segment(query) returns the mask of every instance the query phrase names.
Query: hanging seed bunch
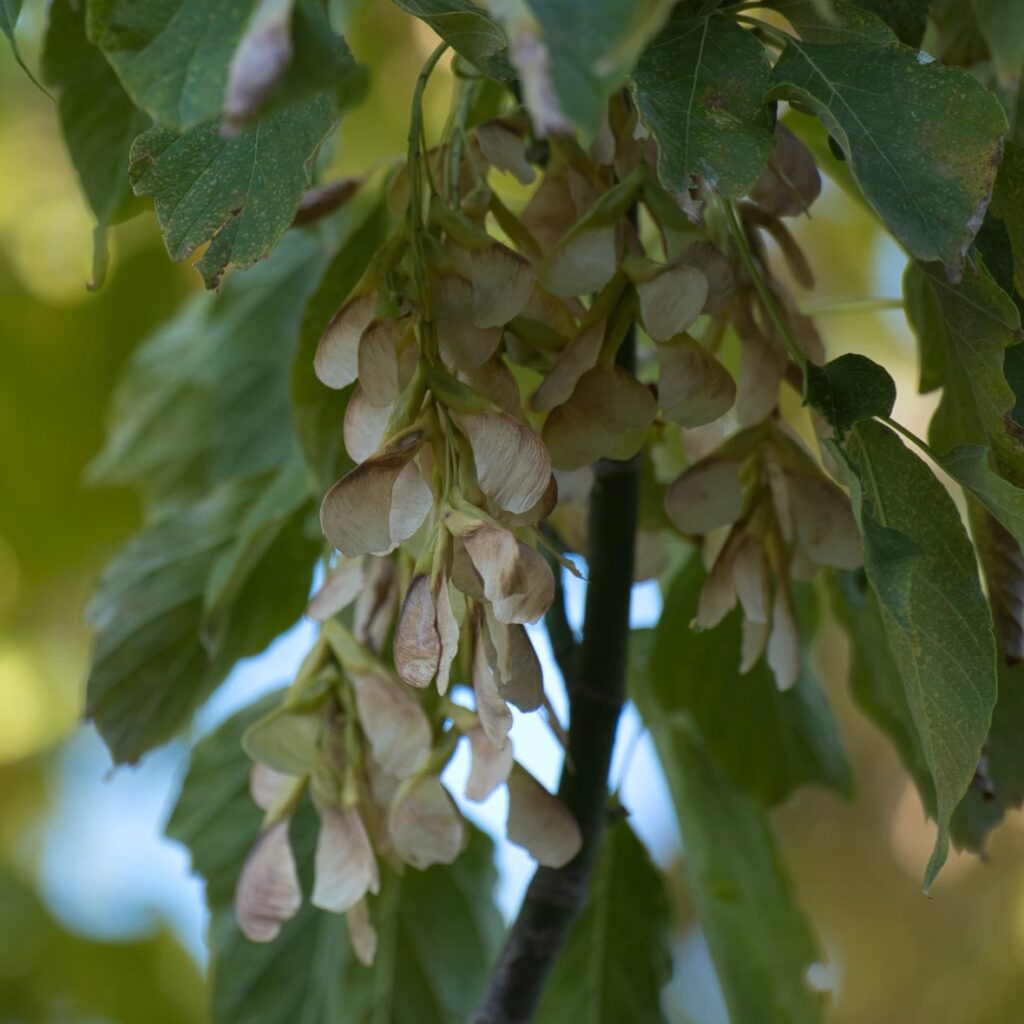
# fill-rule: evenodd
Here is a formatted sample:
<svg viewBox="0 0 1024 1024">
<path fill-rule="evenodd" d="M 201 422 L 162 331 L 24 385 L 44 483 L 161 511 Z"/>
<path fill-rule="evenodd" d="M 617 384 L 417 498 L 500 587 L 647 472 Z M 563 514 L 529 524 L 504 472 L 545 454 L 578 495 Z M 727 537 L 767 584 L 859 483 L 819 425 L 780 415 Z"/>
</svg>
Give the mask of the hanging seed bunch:
<svg viewBox="0 0 1024 1024">
<path fill-rule="evenodd" d="M 367 902 L 378 890 L 381 862 L 418 869 L 454 860 L 466 841 L 466 824 L 439 776 L 464 738 L 472 755 L 466 798 L 481 801 L 502 785 L 509 789 L 508 836 L 545 865 L 562 866 L 579 851 L 580 830 L 564 806 L 516 763 L 510 732 L 513 707 L 527 712 L 548 707 L 540 665 L 526 628 L 549 610 L 562 550 L 588 551 L 583 514 L 592 462 L 631 459 L 649 442 L 657 487 L 672 527 L 703 548 L 708 574 L 696 625 L 712 629 L 739 601 L 744 615 L 742 670 L 765 657 L 781 689 L 794 685 L 800 665 L 793 581 L 809 579 L 820 565 L 854 567 L 861 547 L 847 498 L 776 414 L 781 388 L 824 355 L 815 329 L 768 267 L 767 242 L 777 246 L 798 285 L 811 286 L 810 271 L 783 218 L 805 215 L 821 186 L 811 154 L 780 125 L 771 161 L 737 215 L 707 188 L 674 196 L 657 183 L 655 150 L 625 99 L 615 100 L 604 130 L 588 152 L 564 137 L 537 145 L 519 113 L 453 132 L 445 144 L 424 153 L 415 127 L 407 166 L 389 182 L 391 203 L 405 208 L 395 230 L 326 328 L 314 360 L 317 376 L 330 388 L 349 390 L 343 440 L 354 465 L 322 498 L 321 526 L 338 559 L 308 611 L 323 624 L 321 639 L 280 707 L 250 729 L 245 746 L 253 759 L 252 794 L 267 818 L 238 885 L 236 910 L 246 936 L 270 941 L 303 902 L 287 822 L 308 789 L 320 817 L 311 902 L 346 915 L 359 958 L 371 960 L 375 943 Z M 515 211 L 494 190 L 510 176 L 531 192 Z M 739 354 L 739 384 L 719 356 L 728 342 Z M 642 329 L 636 365 L 621 353 L 636 324 Z M 688 454 L 686 467 L 662 473 L 675 451 Z M 471 707 L 451 698 L 460 686 L 472 693 Z M 655 550 L 638 561 L 656 572 Z"/>
</svg>

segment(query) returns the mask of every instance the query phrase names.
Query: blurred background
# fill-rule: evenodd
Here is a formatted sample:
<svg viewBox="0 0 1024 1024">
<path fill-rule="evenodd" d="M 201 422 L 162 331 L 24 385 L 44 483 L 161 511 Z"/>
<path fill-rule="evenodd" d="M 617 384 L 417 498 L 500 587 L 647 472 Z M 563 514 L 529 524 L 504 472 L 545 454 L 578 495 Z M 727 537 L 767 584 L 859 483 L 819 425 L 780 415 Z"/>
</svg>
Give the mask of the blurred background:
<svg viewBox="0 0 1024 1024">
<path fill-rule="evenodd" d="M 0 1022 L 109 1022 L 113 1024 L 204 1021 L 205 924 L 201 884 L 190 876 L 185 851 L 161 836 L 188 759 L 185 741 L 151 754 L 137 767 L 114 770 L 94 730 L 79 723 L 90 648 L 82 611 L 98 569 L 137 524 L 139 511 L 132 493 L 85 488 L 81 471 L 100 446 L 111 389 L 134 346 L 197 286 L 197 274 L 168 261 L 151 214 L 115 229 L 109 282 L 100 294 L 87 294 L 92 224 L 61 145 L 54 104 L 30 83 L 4 49 L 0 56 Z M 920 894 L 920 877 L 934 838 L 917 797 L 889 746 L 852 705 L 845 686 L 846 652 L 841 636 L 829 627 L 818 650 L 821 671 L 856 770 L 857 796 L 851 804 L 821 790 L 806 789 L 774 815 L 799 898 L 815 925 L 828 964 L 818 980 L 833 991 L 832 1021 L 890 1024 L 929 1020 L 952 1024 L 1006 1024 L 1024 1017 L 1024 830 L 1013 816 L 992 840 L 987 860 L 954 856 L 929 899 Z M 819 276 L 817 292 L 801 297 L 805 309 L 817 311 L 831 357 L 855 348 L 886 363 L 901 386 L 896 417 L 924 435 L 933 400 L 916 398 L 914 344 L 900 310 L 864 307 L 861 300 L 898 299 L 904 259 L 857 203 L 828 183 L 811 219 L 795 226 Z M 631 713 L 623 726 L 613 772 L 639 831 L 674 882 L 676 972 L 668 998 L 673 1019 L 691 1024 L 728 1024 L 712 970 L 682 882 L 678 833 L 652 751 Z M 434 43 L 431 33 L 381 0 L 359 6 L 349 39 L 357 56 L 374 70 L 368 103 L 347 119 L 331 171 L 352 174 L 401 151 L 413 76 Z M 239 666 L 195 722 L 193 739 L 260 693 L 287 681 L 311 641 L 311 626 L 299 624 L 266 653 Z M 513 734 L 530 767 L 548 784 L 558 776 L 558 750 L 541 727 L 519 719 Z M 530 871 L 528 858 L 499 841 L 502 909 L 512 913 Z M 37 0 L 25 6 L 18 33 L 27 62 L 36 67 L 44 5 Z M 644 584 L 635 593 L 636 624 L 652 625 L 661 606 L 656 584 Z M 472 814 L 500 837 L 505 808 L 497 796 Z M 443 76 L 427 98 L 435 129 L 448 108 Z M 574 616 L 582 610 L 582 592 L 571 580 Z M 456 788 L 466 764 L 450 768 Z"/>
</svg>

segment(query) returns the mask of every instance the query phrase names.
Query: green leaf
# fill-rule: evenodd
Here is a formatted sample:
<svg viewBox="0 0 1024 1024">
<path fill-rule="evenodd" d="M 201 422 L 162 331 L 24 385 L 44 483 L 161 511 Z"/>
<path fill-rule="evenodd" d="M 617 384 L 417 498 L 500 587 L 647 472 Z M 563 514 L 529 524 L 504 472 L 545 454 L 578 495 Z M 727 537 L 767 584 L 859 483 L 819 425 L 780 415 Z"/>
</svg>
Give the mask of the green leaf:
<svg viewBox="0 0 1024 1024">
<path fill-rule="evenodd" d="M 567 1021 L 585 1021 L 589 1024 L 618 1024 L 625 1021 L 642 1021 L 646 1024 L 668 1024 L 660 1005 L 660 993 L 671 977 L 672 963 L 668 942 L 669 904 L 664 881 L 643 844 L 624 819 L 612 824 L 605 833 L 591 879 L 587 904 L 569 932 L 537 1010 L 534 1024 L 563 1024 Z"/>
<path fill-rule="evenodd" d="M 893 31 L 903 43 L 913 47 L 920 46 L 926 28 L 931 0 L 853 0 L 858 6 L 882 19 Z"/>
<path fill-rule="evenodd" d="M 25 62 L 21 54 L 15 34 L 15 30 L 22 6 L 22 0 L 0 0 L 0 30 L 7 39 L 16 61 L 33 83 L 42 90 L 42 87 Z"/>
<path fill-rule="evenodd" d="M 854 699 L 867 716 L 890 738 L 917 787 L 927 812 L 934 817 L 936 812 L 934 783 L 907 697 L 901 673 L 890 649 L 879 605 L 863 570 L 836 573 L 836 582 L 832 587 L 832 609 L 850 640 L 850 661 L 849 684 Z"/>
<path fill-rule="evenodd" d="M 1013 255 L 1013 280 L 1017 292 L 1024 296 L 1024 149 L 1008 140 L 1004 145 L 1003 159 L 999 168 L 989 213 L 1003 222 L 1006 227 Z"/>
<path fill-rule="evenodd" d="M 352 466 L 343 445 L 343 424 L 348 395 L 327 387 L 314 374 L 314 356 L 322 334 L 334 313 L 346 299 L 383 243 L 389 226 L 389 219 L 385 197 L 377 192 L 367 197 L 359 196 L 341 212 L 338 247 L 303 315 L 298 346 L 291 368 L 290 395 L 293 421 L 301 449 L 320 488 L 325 489 Z"/>
<path fill-rule="evenodd" d="M 1020 545 L 1024 545 L 1024 491 L 998 475 L 990 464 L 990 449 L 976 445 L 965 445 L 935 459 L 941 467 L 975 496 L 1004 527 Z"/>
<path fill-rule="evenodd" d="M 649 689 L 664 714 L 671 718 L 689 717 L 700 730 L 708 751 L 731 783 L 768 805 L 781 802 L 803 783 L 818 782 L 849 795 L 852 787 L 850 772 L 829 706 L 818 684 L 805 666 L 794 688 L 780 693 L 763 659 L 744 675 L 739 672 L 742 615 L 737 609 L 716 628 L 702 632 L 691 628 L 706 575 L 699 559 L 691 558 L 669 588 L 651 652 Z M 804 607 L 805 626 L 809 609 Z"/>
<path fill-rule="evenodd" d="M 90 0 L 88 7 L 88 36 L 102 49 L 131 97 L 160 127 L 183 131 L 220 118 L 227 90 L 231 60 L 258 4 L 257 0 L 212 3 L 201 0 L 163 0 L 141 3 L 137 0 Z M 267 98 L 267 108 L 293 103 L 332 88 L 351 89 L 362 76 L 343 40 L 334 34 L 321 7 L 311 0 L 299 0 L 292 19 L 292 56 L 287 69 Z"/>
<path fill-rule="evenodd" d="M 152 196 L 169 255 L 175 260 L 187 259 L 207 240 L 211 244 L 196 264 L 208 288 L 215 288 L 229 264 L 243 269 L 268 256 L 290 224 L 309 179 L 309 171 L 319 147 L 336 125 L 332 102 L 325 96 L 265 117 L 232 139 L 223 138 L 216 124 L 203 125 L 182 135 L 157 127 L 137 139 L 131 150 L 130 178 L 136 194 Z"/>
<path fill-rule="evenodd" d="M 866 574 L 879 600 L 885 631 L 905 687 L 906 698 L 935 787 L 938 836 L 925 876 L 925 888 L 931 885 L 947 856 L 949 818 L 973 778 L 996 698 L 996 656 L 991 615 L 980 586 L 974 552 L 952 499 L 924 463 L 905 447 L 894 432 L 875 421 L 863 421 L 854 428 L 846 449 L 852 459 L 850 481 L 864 539 Z"/>
<path fill-rule="evenodd" d="M 716 766 L 693 723 L 684 715 L 673 715 L 662 706 L 643 656 L 643 644 L 632 645 L 631 694 L 651 734 L 675 805 L 683 840 L 686 877 L 719 978 L 732 1024 L 819 1024 L 823 1019 L 823 998 L 811 990 L 806 977 L 808 968 L 820 959 L 808 922 L 797 907 L 765 813 L 754 799 L 733 788 Z"/>
<path fill-rule="evenodd" d="M 772 0 L 771 6 L 785 16 L 804 40 L 811 43 L 832 44 L 864 43 L 869 44 L 888 45 L 894 42 L 896 37 L 884 21 L 859 5 L 841 0 L 828 0 L 832 9 L 830 16 L 823 12 L 821 0 Z"/>
<path fill-rule="evenodd" d="M 149 126 L 149 118 L 133 104 L 100 51 L 86 39 L 84 8 L 72 6 L 71 0 L 57 0 L 51 5 L 42 63 L 43 78 L 59 92 L 58 111 L 65 143 L 87 200 L 97 220 L 94 238 L 94 259 L 91 289 L 102 285 L 107 261 L 106 233 L 108 226 L 141 209 L 141 204 L 134 202 L 128 179 L 128 163 L 132 141 Z"/>
<path fill-rule="evenodd" d="M 486 10 L 468 0 L 395 0 L 398 7 L 424 21 L 457 52 L 479 70 L 497 81 L 512 82 L 516 77 L 508 56 L 508 43 L 504 30 Z"/>
<path fill-rule="evenodd" d="M 967 505 L 970 528 L 990 605 L 997 639 L 1004 663 L 1013 664 L 1024 660 L 1024 548 L 996 517 L 978 501 L 970 500 Z"/>
<path fill-rule="evenodd" d="M 830 361 L 822 368 L 808 362 L 807 369 L 806 396 L 808 403 L 819 411 L 840 437 L 861 420 L 877 417 L 885 418 L 891 414 L 896 398 L 895 382 L 883 367 L 862 355 L 849 353 Z"/>
<path fill-rule="evenodd" d="M 683 192 L 691 188 L 691 177 L 700 175 L 726 196 L 739 197 L 753 186 L 770 156 L 774 141 L 771 119 L 764 101 L 769 82 L 770 67 L 761 42 L 722 14 L 698 17 L 679 7 L 665 28 L 644 51 L 634 73 L 634 94 L 640 117 L 658 141 L 659 151 L 658 173 L 665 187 Z"/>
<path fill-rule="evenodd" d="M 999 679 L 999 695 L 993 715 L 991 729 L 985 745 L 985 751 L 977 784 L 971 786 L 951 821 L 951 835 L 957 846 L 982 851 L 988 833 L 1001 822 L 1009 810 L 1019 809 L 1024 802 L 1024 749 L 1020 741 L 1024 725 L 1024 665 L 1001 668 Z"/>
<path fill-rule="evenodd" d="M 595 137 L 605 119 L 608 98 L 623 85 L 647 41 L 662 27 L 672 5 L 670 0 L 643 0 L 633 3 L 622 3 L 617 0 L 595 0 L 583 6 L 573 0 L 530 0 L 520 3 L 506 1 L 495 7 L 501 12 L 512 45 L 511 56 L 519 71 L 526 105 L 530 108 L 536 125 L 577 127 L 586 141 Z"/>
<path fill-rule="evenodd" d="M 237 714 L 197 745 L 183 789 L 167 828 L 168 835 L 190 847 L 193 868 L 205 877 L 211 912 L 213 1020 L 229 1024 L 464 1024 L 481 992 L 501 937 L 501 922 L 491 899 L 495 878 L 490 841 L 474 829 L 467 849 L 453 865 L 398 874 L 382 865 L 382 891 L 371 910 L 380 938 L 374 967 L 366 969 L 354 962 L 343 917 L 316 910 L 308 901 L 272 944 L 256 945 L 243 938 L 233 920 L 233 891 L 245 858 L 258 833 L 263 816 L 248 795 L 249 761 L 241 752 L 241 737 L 248 725 L 270 710 L 281 696 L 275 694 Z M 308 804 L 299 810 L 292 825 L 292 837 L 304 890 L 308 896 L 317 822 L 315 813 Z"/>
<path fill-rule="evenodd" d="M 1024 69 L 1024 21 L 1021 17 L 1021 9 L 1017 0 L 970 0 L 976 23 L 987 43 L 1000 78 L 1009 83 L 1016 83 Z"/>
<path fill-rule="evenodd" d="M 236 475 L 276 468 L 285 460 L 294 445 L 288 410 L 287 372 L 293 358 L 303 307 L 326 263 L 328 250 L 321 234 L 293 230 L 268 261 L 229 279 L 220 293 L 195 296 L 178 315 L 137 348 L 116 393 L 107 443 L 89 468 L 91 482 L 137 486 L 144 490 L 149 509 L 184 503 L 204 495 L 220 483 Z"/>
<path fill-rule="evenodd" d="M 299 620 L 307 603 L 315 563 L 324 545 L 306 467 L 297 450 L 275 475 L 238 524 L 234 543 L 213 564 L 206 582 L 202 634 L 207 647 L 213 650 L 258 650 Z"/>
<path fill-rule="evenodd" d="M 862 191 L 889 229 L 917 259 L 942 261 L 952 277 L 959 278 L 967 251 L 981 223 L 993 187 L 1006 121 L 997 99 L 965 71 L 936 62 L 922 63 L 916 50 L 900 45 L 823 45 L 791 39 L 773 70 L 771 97 L 796 101 L 816 112 L 840 146 Z"/>
<path fill-rule="evenodd" d="M 1016 401 L 1003 373 L 1005 349 L 1019 337 L 1020 319 L 1012 300 L 999 288 L 979 261 L 968 268 L 960 285 L 950 285 L 939 265 L 909 265 L 904 282 L 908 318 L 922 348 L 923 385 L 943 385 L 942 399 L 929 427 L 929 442 L 943 454 L 962 444 L 979 444 L 991 446 L 1000 472 L 1010 479 L 1024 484 L 1024 448 L 1019 439 L 1007 430 L 1007 422 Z"/>
<path fill-rule="evenodd" d="M 224 677 L 236 658 L 256 650 L 208 652 L 200 640 L 206 581 L 214 562 L 232 546 L 241 517 L 267 484 L 264 475 L 231 480 L 200 501 L 169 514 L 132 539 L 103 571 L 87 613 L 97 634 L 86 694 L 86 715 L 93 720 L 117 763 L 133 762 L 150 749 L 168 740 L 187 724 L 193 711 Z"/>
</svg>

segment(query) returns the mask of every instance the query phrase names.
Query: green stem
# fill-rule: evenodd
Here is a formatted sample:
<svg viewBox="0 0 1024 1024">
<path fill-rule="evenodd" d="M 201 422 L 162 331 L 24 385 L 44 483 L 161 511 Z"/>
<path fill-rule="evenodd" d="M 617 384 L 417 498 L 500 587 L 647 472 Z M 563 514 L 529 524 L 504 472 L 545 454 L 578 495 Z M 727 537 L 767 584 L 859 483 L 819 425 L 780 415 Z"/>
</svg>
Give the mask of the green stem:
<svg viewBox="0 0 1024 1024">
<path fill-rule="evenodd" d="M 785 341 L 791 355 L 801 369 L 805 369 L 807 361 L 806 356 L 796 343 L 788 327 L 779 312 L 774 298 L 764 281 L 761 273 L 754 261 L 747 238 L 736 216 L 732 202 L 724 202 L 723 206 L 728 227 L 740 253 L 741 258 L 751 278 L 765 308 L 773 324 Z"/>
<path fill-rule="evenodd" d="M 609 766 L 621 709 L 624 702 L 629 633 L 629 611 L 638 510 L 640 461 L 638 457 L 626 462 L 602 460 L 596 464 L 589 514 L 589 578 L 582 640 L 575 663 L 579 668 L 566 681 L 570 704 L 568 742 L 558 795 L 579 824 L 583 842 L 579 854 L 563 868 L 537 868 L 473 1024 L 525 1024 L 532 1018 L 566 933 L 585 903 L 592 868 L 608 815 L 608 784 Z M 635 361 L 635 328 L 631 328 L 619 352 L 619 364 L 631 372 Z"/>
<path fill-rule="evenodd" d="M 802 311 L 804 315 L 816 317 L 865 313 L 904 309 L 904 300 L 897 298 L 864 298 L 832 303 L 808 304 Z"/>
</svg>

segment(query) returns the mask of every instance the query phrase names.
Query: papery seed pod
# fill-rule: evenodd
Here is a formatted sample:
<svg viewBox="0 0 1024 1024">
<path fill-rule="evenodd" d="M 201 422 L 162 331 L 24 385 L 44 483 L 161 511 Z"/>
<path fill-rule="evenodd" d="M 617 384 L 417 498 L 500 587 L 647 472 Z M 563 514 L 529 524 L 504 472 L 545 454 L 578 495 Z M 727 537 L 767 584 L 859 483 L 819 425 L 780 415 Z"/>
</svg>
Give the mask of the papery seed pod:
<svg viewBox="0 0 1024 1024">
<path fill-rule="evenodd" d="M 256 806 L 265 811 L 269 811 L 280 793 L 285 786 L 293 784 L 297 781 L 296 777 L 279 772 L 264 763 L 257 761 L 252 765 L 250 772 L 249 788 L 250 794 Z"/>
<path fill-rule="evenodd" d="M 521 394 L 514 375 L 500 355 L 496 354 L 483 364 L 475 369 L 461 372 L 459 378 L 479 394 L 490 400 L 503 411 L 519 420 L 523 420 Z"/>
<path fill-rule="evenodd" d="M 750 671 L 759 660 L 764 652 L 769 633 L 769 626 L 767 622 L 753 621 L 749 619 L 744 619 L 742 624 L 741 639 L 741 657 L 739 670 L 742 675 Z"/>
<path fill-rule="evenodd" d="M 582 327 L 573 339 L 567 344 L 535 391 L 530 400 L 531 407 L 538 412 L 547 412 L 569 400 L 580 378 L 596 365 L 604 339 L 606 325 L 603 320 L 597 323 Z"/>
<path fill-rule="evenodd" d="M 761 331 L 747 313 L 736 310 L 732 319 L 740 338 L 741 350 L 741 369 L 736 401 L 736 418 L 741 426 L 750 426 L 761 422 L 768 417 L 777 406 L 779 387 L 783 376 L 786 360 L 785 352 L 780 350 L 778 344 Z"/>
<path fill-rule="evenodd" d="M 454 370 L 471 370 L 480 366 L 493 356 L 501 341 L 502 331 L 501 326 L 479 327 L 474 322 L 474 290 L 470 282 L 463 277 L 452 274 L 436 277 L 433 283 L 434 308 L 440 353 L 445 364 Z"/>
<path fill-rule="evenodd" d="M 500 695 L 494 674 L 487 660 L 483 638 L 478 636 L 474 645 L 472 664 L 472 683 L 475 696 L 477 713 L 481 728 L 491 744 L 500 749 L 507 745 L 507 737 L 513 723 L 512 715 L 505 701 Z"/>
<path fill-rule="evenodd" d="M 469 441 L 473 454 L 478 484 L 485 495 L 500 508 L 513 513 L 522 513 L 533 507 L 543 496 L 549 484 L 551 473 L 551 460 L 545 445 L 533 431 L 505 414 L 483 413 L 456 416 L 456 422 Z"/>
<path fill-rule="evenodd" d="M 373 966 L 378 940 L 377 933 L 370 919 L 369 912 L 366 900 L 361 900 L 345 912 L 346 924 L 351 946 L 358 962 L 366 967 Z"/>
<path fill-rule="evenodd" d="M 330 488 L 323 499 L 320 514 L 322 528 L 326 538 L 348 558 L 364 554 L 386 554 L 415 533 L 433 506 L 433 494 L 413 461 L 422 441 L 422 434 L 416 431 L 408 434 L 353 470 Z"/>
<path fill-rule="evenodd" d="M 361 817 L 355 808 L 342 809 L 326 806 L 319 808 L 320 825 L 314 863 L 314 885 L 310 903 L 319 908 L 333 912 L 343 912 L 353 907 L 363 899 L 367 892 L 378 893 L 380 882 L 376 858 Z"/>
<path fill-rule="evenodd" d="M 418 700 L 396 683 L 382 675 L 354 675 L 351 678 L 360 725 L 369 742 L 374 760 L 385 772 L 398 779 L 408 778 L 421 768 L 430 752 L 432 739 L 429 721 Z"/>
<path fill-rule="evenodd" d="M 737 599 L 737 593 L 734 575 L 734 561 L 741 538 L 733 532 L 715 560 L 702 588 L 698 603 L 697 622 L 701 629 L 709 629 L 718 625 L 735 607 Z"/>
<path fill-rule="evenodd" d="M 436 681 L 439 694 L 445 695 L 449 685 L 451 669 L 457 655 L 460 634 L 459 625 L 451 604 L 451 598 L 446 575 L 442 572 L 435 581 L 434 592 L 434 600 L 437 611 L 436 626 L 440 644 L 440 651 Z"/>
<path fill-rule="evenodd" d="M 636 287 L 642 321 L 649 336 L 656 342 L 664 342 L 686 331 L 702 312 L 708 297 L 708 281 L 702 272 L 694 267 L 685 265 L 668 266 L 649 280 L 639 282 Z"/>
<path fill-rule="evenodd" d="M 342 559 L 328 574 L 323 583 L 314 595 L 307 606 L 306 615 L 313 620 L 322 622 L 330 619 L 355 601 L 362 589 L 364 582 L 363 564 L 361 559 Z"/>
<path fill-rule="evenodd" d="M 522 212 L 521 221 L 537 241 L 544 252 L 550 251 L 561 238 L 565 236 L 597 196 L 593 188 L 581 174 L 563 166 L 548 169 Z"/>
<path fill-rule="evenodd" d="M 495 519 L 504 526 L 511 528 L 526 526 L 533 526 L 545 519 L 556 509 L 559 499 L 559 492 L 556 477 L 552 474 L 545 492 L 536 504 L 522 513 L 512 513 L 497 509 L 491 511 Z"/>
<path fill-rule="evenodd" d="M 436 776 L 431 775 L 407 781 L 400 786 L 392 801 L 388 817 L 388 833 L 395 851 L 402 860 L 416 868 L 424 869 L 434 864 L 446 864 L 454 861 L 465 845 L 466 831 L 464 822 L 452 798 Z"/>
<path fill-rule="evenodd" d="M 377 296 L 373 294 L 363 294 L 350 299 L 337 311 L 322 335 L 314 359 L 314 368 L 317 378 L 328 387 L 339 389 L 346 387 L 358 378 L 358 349 L 361 336 L 374 317 L 377 305 Z"/>
<path fill-rule="evenodd" d="M 693 267 L 701 271 L 707 281 L 708 289 L 703 312 L 710 314 L 716 314 L 728 308 L 733 300 L 736 288 L 736 281 L 729 259 L 711 242 L 700 241 L 689 244 L 674 260 L 674 265 Z"/>
<path fill-rule="evenodd" d="M 482 726 L 469 730 L 466 734 L 471 746 L 471 768 L 464 794 L 466 798 L 475 802 L 481 802 L 487 799 L 495 789 L 506 782 L 512 769 L 514 758 L 512 741 L 508 739 L 500 746 L 493 742 Z"/>
<path fill-rule="evenodd" d="M 508 625 L 498 622 L 488 606 L 484 607 L 485 628 L 483 635 L 487 660 L 497 680 L 499 693 L 503 699 L 525 712 L 535 710 L 543 704 L 544 695 L 542 667 L 524 626 L 518 624 Z"/>
<path fill-rule="evenodd" d="M 509 798 L 509 809 L 507 825 L 507 837 L 510 842 L 525 848 L 538 863 L 546 867 L 560 868 L 573 859 L 582 847 L 582 836 L 576 820 L 561 801 L 545 789 L 534 777 L 517 765 L 508 778 Z"/>
<path fill-rule="evenodd" d="M 746 535 L 739 544 L 733 559 L 732 568 L 736 591 L 746 619 L 753 622 L 766 623 L 770 620 L 768 606 L 770 592 L 768 563 L 760 542 L 752 536 Z"/>
<path fill-rule="evenodd" d="M 776 587 L 772 610 L 772 617 L 766 652 L 766 660 L 774 675 L 777 688 L 781 691 L 786 691 L 796 684 L 800 669 L 800 649 L 799 634 L 791 596 L 787 587 L 781 580 Z"/>
<path fill-rule="evenodd" d="M 788 216 L 797 216 L 807 211 L 821 192 L 821 178 L 813 156 L 804 144 L 780 122 L 775 123 L 775 146 L 767 164 L 749 194 L 750 199 L 769 214 L 779 217 Z"/>
<path fill-rule="evenodd" d="M 441 653 L 441 642 L 437 628 L 437 610 L 428 575 L 417 575 L 411 582 L 405 596 L 395 632 L 393 650 L 395 667 L 402 679 L 411 685 L 421 688 L 428 687 L 437 675 Z"/>
<path fill-rule="evenodd" d="M 248 854 L 236 887 L 234 901 L 236 919 L 243 934 L 252 942 L 269 942 L 276 938 L 284 924 L 298 912 L 302 903 L 302 895 L 288 833 L 288 819 L 282 819 L 263 831 Z"/>
<path fill-rule="evenodd" d="M 346 451 L 355 463 L 361 463 L 372 457 L 379 449 L 383 441 L 393 406 L 379 406 L 371 403 L 361 386 L 357 384 L 347 403 L 343 423 L 343 435 Z"/>
<path fill-rule="evenodd" d="M 595 224 L 572 230 L 547 252 L 538 269 L 538 278 L 543 287 L 556 296 L 565 297 L 584 295 L 600 291 L 616 273 L 619 261 L 616 228 L 614 224 Z"/>
<path fill-rule="evenodd" d="M 648 428 L 656 416 L 656 403 L 649 389 L 626 371 L 617 366 L 599 366 L 581 376 L 570 399 L 552 411 L 544 425 L 542 437 L 551 455 L 552 464 L 561 469 L 577 469 L 603 457 L 622 459 L 631 458 L 641 447 Z"/>
<path fill-rule="evenodd" d="M 470 251 L 452 246 L 448 252 L 454 266 L 472 284 L 472 321 L 477 328 L 491 328 L 504 326 L 522 311 L 534 288 L 534 271 L 529 261 L 503 244 L 496 242 L 487 247 Z"/>
<path fill-rule="evenodd" d="M 460 535 L 463 546 L 482 582 L 484 596 L 490 604 L 496 619 L 505 624 L 533 622 L 540 618 L 550 606 L 554 593 L 554 578 L 548 562 L 535 550 L 517 539 L 510 531 L 481 523 Z"/>
<path fill-rule="evenodd" d="M 699 535 L 705 534 L 718 527 L 734 523 L 743 512 L 743 493 L 739 473 L 739 462 L 711 456 L 695 464 L 681 474 L 667 489 L 665 499 L 665 511 L 675 526 L 684 534 Z"/>
<path fill-rule="evenodd" d="M 357 599 L 353 619 L 353 633 L 357 641 L 377 653 L 382 651 L 391 626 L 398 599 L 398 593 L 394 563 L 390 558 L 369 557 L 364 559 L 365 583 Z"/>
<path fill-rule="evenodd" d="M 797 544 L 814 563 L 844 569 L 858 568 L 862 563 L 862 542 L 848 498 L 837 486 L 820 477 L 786 474 L 786 481 L 791 507 Z"/>
<path fill-rule="evenodd" d="M 691 428 L 709 423 L 728 412 L 736 400 L 736 384 L 723 365 L 701 345 L 686 334 L 658 347 L 659 376 L 658 383 L 658 404 L 667 419 L 682 426 Z"/>
<path fill-rule="evenodd" d="M 395 402 L 415 371 L 418 360 L 418 347 L 413 343 L 403 344 L 402 325 L 394 320 L 375 318 L 362 333 L 359 341 L 357 362 L 360 386 L 367 400 L 375 406 L 389 406 Z"/>
<path fill-rule="evenodd" d="M 522 138 L 500 119 L 494 119 L 477 126 L 476 135 L 481 150 L 486 160 L 497 169 L 510 173 L 523 185 L 531 184 L 535 178 L 535 171 L 526 158 L 525 144 Z"/>
</svg>

